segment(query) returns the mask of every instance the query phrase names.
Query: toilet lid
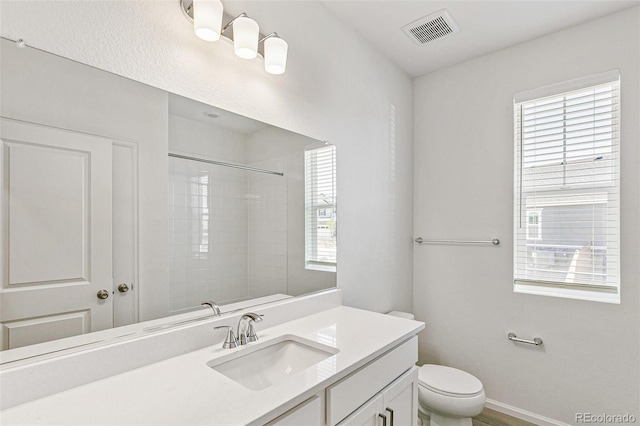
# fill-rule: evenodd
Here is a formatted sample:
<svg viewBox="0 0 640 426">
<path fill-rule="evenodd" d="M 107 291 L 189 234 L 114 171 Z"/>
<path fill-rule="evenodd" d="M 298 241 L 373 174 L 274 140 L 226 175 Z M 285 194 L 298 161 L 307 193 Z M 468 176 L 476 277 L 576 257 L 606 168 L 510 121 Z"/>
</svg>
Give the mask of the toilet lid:
<svg viewBox="0 0 640 426">
<path fill-rule="evenodd" d="M 479 394 L 483 389 L 482 383 L 474 376 L 466 372 L 454 368 L 443 366 L 430 364 L 426 364 L 419 368 L 418 376 L 420 384 L 436 392 L 452 395 L 462 395 L 466 396 Z"/>
</svg>

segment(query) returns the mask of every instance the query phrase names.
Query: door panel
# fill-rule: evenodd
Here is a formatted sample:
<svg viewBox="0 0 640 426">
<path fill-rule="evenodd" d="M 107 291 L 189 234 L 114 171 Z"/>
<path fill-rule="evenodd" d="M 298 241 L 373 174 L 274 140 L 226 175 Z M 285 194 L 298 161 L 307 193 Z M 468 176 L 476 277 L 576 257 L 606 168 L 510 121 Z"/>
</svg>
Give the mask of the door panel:
<svg viewBox="0 0 640 426">
<path fill-rule="evenodd" d="M 3 350 L 40 342 L 45 338 L 43 331 L 48 330 L 56 338 L 112 327 L 112 297 L 103 300 L 97 299 L 96 292 L 106 288 L 111 296 L 112 285 L 112 140 L 103 138 L 10 120 L 3 119 L 0 123 L 0 156 L 2 188 L 1 201 L 2 221 L 0 311 Z"/>
<path fill-rule="evenodd" d="M 9 243 L 8 286 L 13 287 L 34 283 L 58 286 L 70 281 L 88 280 L 89 227 L 88 182 L 89 153 L 17 142 L 4 143 L 8 176 L 7 187 L 8 195 Z"/>
<path fill-rule="evenodd" d="M 12 349 L 29 345 L 86 333 L 90 331 L 90 314 L 88 310 L 63 314 L 51 315 L 35 318 L 5 322 L 2 326 L 4 329 L 2 334 L 4 338 L 3 347 Z"/>
</svg>

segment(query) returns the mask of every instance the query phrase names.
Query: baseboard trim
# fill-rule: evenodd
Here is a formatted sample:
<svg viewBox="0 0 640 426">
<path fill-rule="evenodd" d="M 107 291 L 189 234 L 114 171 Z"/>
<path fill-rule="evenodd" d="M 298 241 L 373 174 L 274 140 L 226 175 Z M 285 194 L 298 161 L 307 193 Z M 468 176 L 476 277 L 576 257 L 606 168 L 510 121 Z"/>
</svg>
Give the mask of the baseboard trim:
<svg viewBox="0 0 640 426">
<path fill-rule="evenodd" d="M 569 426 L 568 424 L 546 417 L 506 404 L 490 399 L 486 399 L 485 407 L 531 423 L 541 426 Z"/>
</svg>

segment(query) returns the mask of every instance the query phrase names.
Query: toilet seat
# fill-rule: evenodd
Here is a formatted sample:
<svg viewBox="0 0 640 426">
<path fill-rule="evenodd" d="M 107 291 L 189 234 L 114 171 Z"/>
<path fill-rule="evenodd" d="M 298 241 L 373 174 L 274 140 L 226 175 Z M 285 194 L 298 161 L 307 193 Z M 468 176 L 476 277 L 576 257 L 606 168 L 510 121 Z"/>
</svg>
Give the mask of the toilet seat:
<svg viewBox="0 0 640 426">
<path fill-rule="evenodd" d="M 450 397 L 472 397 L 480 395 L 484 392 L 482 383 L 474 376 L 466 372 L 454 368 L 443 366 L 430 364 L 426 364 L 419 368 L 418 376 L 419 384 L 433 392 Z"/>
</svg>

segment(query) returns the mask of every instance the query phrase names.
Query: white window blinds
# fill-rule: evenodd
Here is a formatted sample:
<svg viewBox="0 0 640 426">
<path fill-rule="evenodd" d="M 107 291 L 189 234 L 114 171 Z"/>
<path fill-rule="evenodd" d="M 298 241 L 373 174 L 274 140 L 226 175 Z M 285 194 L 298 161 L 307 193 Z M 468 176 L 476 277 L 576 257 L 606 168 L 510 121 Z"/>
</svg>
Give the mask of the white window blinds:
<svg viewBox="0 0 640 426">
<path fill-rule="evenodd" d="M 320 148 L 305 151 L 305 259 L 307 267 L 322 269 L 334 269 L 337 260 L 336 231 L 337 194 L 336 189 L 336 150 L 334 145 L 328 145 Z"/>
<path fill-rule="evenodd" d="M 558 85 L 552 87 L 556 94 L 547 93 L 542 97 L 519 100 L 517 95 L 514 103 L 515 137 L 514 274 L 514 284 L 550 286 L 598 291 L 618 292 L 619 286 L 619 204 L 619 77 L 617 71 L 594 78 L 572 81 L 561 92 Z"/>
</svg>

